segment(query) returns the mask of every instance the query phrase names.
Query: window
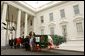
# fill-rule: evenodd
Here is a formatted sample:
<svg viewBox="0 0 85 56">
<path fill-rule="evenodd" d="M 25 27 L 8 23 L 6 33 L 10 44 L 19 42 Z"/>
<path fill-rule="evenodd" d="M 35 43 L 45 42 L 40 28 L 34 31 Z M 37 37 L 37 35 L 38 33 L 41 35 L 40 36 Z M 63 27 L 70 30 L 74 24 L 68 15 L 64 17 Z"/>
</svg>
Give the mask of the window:
<svg viewBox="0 0 85 56">
<path fill-rule="evenodd" d="M 60 9 L 60 13 L 62 19 L 63 18 L 65 17 L 65 13 L 63 8 L 61 11 Z"/>
<path fill-rule="evenodd" d="M 81 21 L 80 23 L 76 23 L 77 31 L 78 32 L 83 32 L 82 23 Z"/>
<path fill-rule="evenodd" d="M 35 37 L 35 41 L 38 42 L 40 42 L 40 37 Z"/>
<path fill-rule="evenodd" d="M 41 23 L 44 23 L 43 16 L 41 16 Z"/>
<path fill-rule="evenodd" d="M 73 8 L 74 8 L 74 12 L 75 14 L 79 14 L 79 5 L 74 5 Z"/>
<path fill-rule="evenodd" d="M 32 27 L 32 20 L 30 20 L 30 24 Z"/>
<path fill-rule="evenodd" d="M 62 31 L 63 34 L 65 38 L 67 34 L 67 32 L 66 25 L 63 25 L 62 28 L 63 33 Z"/>
<path fill-rule="evenodd" d="M 44 29 L 41 29 L 41 35 L 45 34 L 44 33 Z"/>
<path fill-rule="evenodd" d="M 49 14 L 50 20 L 51 21 L 53 21 L 53 13 L 51 13 Z"/>
<path fill-rule="evenodd" d="M 53 35 L 54 35 L 54 27 L 51 27 L 50 30 L 50 34 Z"/>
</svg>

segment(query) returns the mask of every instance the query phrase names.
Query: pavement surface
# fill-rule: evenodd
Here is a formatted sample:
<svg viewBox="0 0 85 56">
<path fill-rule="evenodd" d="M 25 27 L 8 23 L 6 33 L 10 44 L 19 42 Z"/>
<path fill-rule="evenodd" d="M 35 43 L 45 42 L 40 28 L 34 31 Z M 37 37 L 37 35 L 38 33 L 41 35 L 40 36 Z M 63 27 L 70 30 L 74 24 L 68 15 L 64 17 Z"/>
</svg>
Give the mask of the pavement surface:
<svg viewBox="0 0 85 56">
<path fill-rule="evenodd" d="M 84 55 L 84 52 L 71 51 L 63 50 L 58 50 L 56 49 L 54 50 L 42 49 L 42 51 L 36 52 L 27 51 L 24 49 L 14 49 L 8 48 L 10 49 L 1 49 L 1 55 Z"/>
</svg>

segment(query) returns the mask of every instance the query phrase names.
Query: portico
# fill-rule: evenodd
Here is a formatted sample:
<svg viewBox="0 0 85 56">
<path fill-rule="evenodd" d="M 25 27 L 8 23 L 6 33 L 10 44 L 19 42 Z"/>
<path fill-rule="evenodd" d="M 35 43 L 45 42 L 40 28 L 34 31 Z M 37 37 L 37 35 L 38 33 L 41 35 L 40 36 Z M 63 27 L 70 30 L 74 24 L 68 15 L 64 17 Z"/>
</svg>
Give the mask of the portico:
<svg viewBox="0 0 85 56">
<path fill-rule="evenodd" d="M 8 40 L 12 38 L 14 39 L 14 38 L 18 38 L 24 36 L 24 39 L 28 34 L 29 33 L 29 29 L 31 29 L 30 31 L 33 31 L 33 28 L 32 27 L 33 27 L 33 25 L 32 26 L 29 23 L 33 23 L 33 18 L 34 18 L 34 15 L 28 13 L 24 11 L 22 9 L 15 7 L 12 5 L 5 2 L 2 3 L 3 8 L 2 8 L 3 10 L 2 10 L 2 16 L 1 16 L 2 18 L 1 18 L 1 28 L 2 30 L 1 30 L 1 40 L 3 40 L 3 41 L 1 41 L 1 46 L 5 46 L 8 45 Z M 5 26 L 4 24 L 6 24 Z M 6 28 L 5 30 L 4 28 Z M 2 20 L 2 19 L 4 19 Z M 31 20 L 31 22 L 30 21 Z M 3 24 L 3 23 L 5 23 Z M 31 28 L 30 27 L 31 26 Z M 3 28 L 3 27 L 5 27 Z M 32 29 L 31 28 L 32 28 Z"/>
</svg>

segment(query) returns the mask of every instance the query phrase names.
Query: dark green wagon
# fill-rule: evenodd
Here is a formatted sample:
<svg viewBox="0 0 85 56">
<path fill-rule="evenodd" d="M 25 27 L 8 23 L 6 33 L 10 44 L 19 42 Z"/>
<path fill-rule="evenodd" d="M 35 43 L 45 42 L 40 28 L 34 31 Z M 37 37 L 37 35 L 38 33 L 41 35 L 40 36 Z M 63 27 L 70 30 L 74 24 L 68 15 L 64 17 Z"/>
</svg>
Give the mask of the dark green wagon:
<svg viewBox="0 0 85 56">
<path fill-rule="evenodd" d="M 48 35 L 37 35 L 34 37 L 40 37 L 40 41 L 39 44 L 41 48 L 46 48 L 48 45 Z"/>
<path fill-rule="evenodd" d="M 39 44 L 41 48 L 45 48 L 48 47 L 48 35 L 37 35 L 34 37 L 40 37 L 40 41 Z M 52 37 L 53 41 L 53 42 L 55 45 L 59 45 L 65 42 L 65 38 L 63 36 L 55 35 L 49 35 Z"/>
</svg>

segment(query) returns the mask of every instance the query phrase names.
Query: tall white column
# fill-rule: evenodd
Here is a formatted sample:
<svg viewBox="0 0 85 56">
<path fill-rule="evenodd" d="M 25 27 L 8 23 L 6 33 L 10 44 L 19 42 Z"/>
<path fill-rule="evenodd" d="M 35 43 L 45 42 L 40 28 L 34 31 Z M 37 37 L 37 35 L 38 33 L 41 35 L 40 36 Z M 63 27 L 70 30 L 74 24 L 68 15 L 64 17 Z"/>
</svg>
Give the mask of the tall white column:
<svg viewBox="0 0 85 56">
<path fill-rule="evenodd" d="M 33 32 L 37 33 L 37 27 L 36 27 L 38 22 L 36 21 L 37 17 L 35 16 L 34 15 L 33 24 Z"/>
<path fill-rule="evenodd" d="M 2 13 L 3 1 L 1 1 L 1 13 Z"/>
<path fill-rule="evenodd" d="M 3 2 L 2 0 L 1 3 L 1 7 L 3 3 Z"/>
<path fill-rule="evenodd" d="M 9 39 L 11 39 L 12 38 L 11 31 L 9 30 Z M 10 30 L 11 28 L 11 22 L 9 22 L 9 28 Z"/>
<path fill-rule="evenodd" d="M 25 23 L 24 34 L 24 38 L 26 38 L 27 34 L 27 22 L 28 14 L 26 12 L 25 17 Z"/>
<path fill-rule="evenodd" d="M 6 46 L 8 46 L 8 42 L 9 44 L 8 39 L 8 28 L 9 24 L 8 26 L 9 22 L 7 20 L 7 25 L 6 29 L 7 27 L 6 34 L 6 40 L 5 38 L 6 42 Z"/>
<path fill-rule="evenodd" d="M 21 16 L 21 10 L 19 10 L 18 13 L 17 24 L 17 29 L 16 34 L 16 38 L 19 38 L 20 36 L 20 28 Z"/>
<path fill-rule="evenodd" d="M 8 40 L 9 40 L 11 36 L 10 35 L 10 30 L 8 30 Z M 8 22 L 8 29 L 10 29 L 10 22 Z"/>
<path fill-rule="evenodd" d="M 15 37 L 15 30 L 13 30 L 13 40 Z M 15 29 L 15 24 L 13 22 L 13 26 Z"/>
<path fill-rule="evenodd" d="M 7 4 L 4 3 L 2 12 L 1 19 L 1 46 L 6 46 L 6 30 L 2 28 L 5 27 L 7 27 L 2 24 L 2 22 L 3 22 L 7 24 L 6 19 L 7 8 Z"/>
</svg>

